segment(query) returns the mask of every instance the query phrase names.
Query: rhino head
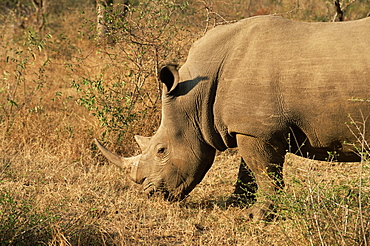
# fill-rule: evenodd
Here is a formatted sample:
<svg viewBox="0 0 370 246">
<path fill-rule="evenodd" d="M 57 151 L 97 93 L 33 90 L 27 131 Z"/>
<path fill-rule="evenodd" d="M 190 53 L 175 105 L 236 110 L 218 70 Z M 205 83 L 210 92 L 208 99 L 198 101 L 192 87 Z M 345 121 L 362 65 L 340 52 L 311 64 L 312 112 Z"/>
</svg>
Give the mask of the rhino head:
<svg viewBox="0 0 370 246">
<path fill-rule="evenodd" d="M 175 66 L 167 66 L 162 69 L 160 73 L 160 80 L 164 83 L 162 97 L 162 117 L 160 127 L 154 136 L 150 137 L 134 136 L 143 154 L 129 158 L 120 157 L 112 153 L 104 147 L 96 140 L 97 145 L 104 155 L 113 163 L 121 167 L 131 167 L 130 177 L 135 183 L 142 184 L 144 192 L 150 196 L 156 193 L 162 193 L 167 200 L 179 200 L 184 198 L 202 179 L 212 164 L 215 156 L 215 148 L 207 144 L 203 138 L 199 124 L 196 110 L 196 105 L 192 105 L 192 100 L 187 100 L 181 87 L 179 72 Z"/>
</svg>

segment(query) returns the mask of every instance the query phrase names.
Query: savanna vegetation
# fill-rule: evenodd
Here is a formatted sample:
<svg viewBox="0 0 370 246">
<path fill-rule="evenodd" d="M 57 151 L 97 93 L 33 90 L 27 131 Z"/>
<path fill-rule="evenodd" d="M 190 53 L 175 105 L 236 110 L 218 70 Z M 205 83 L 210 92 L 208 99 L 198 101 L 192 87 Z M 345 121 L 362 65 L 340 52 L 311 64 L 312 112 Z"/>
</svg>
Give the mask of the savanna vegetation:
<svg viewBox="0 0 370 246">
<path fill-rule="evenodd" d="M 363 140 L 363 122 L 350 122 L 358 128 L 356 134 L 363 147 L 359 152 L 363 158 L 362 163 L 346 164 L 303 159 L 290 154 L 285 169 L 287 187 L 275 199 L 277 204 L 272 222 L 248 222 L 243 213 L 244 207 L 226 207 L 225 203 L 235 184 L 240 158 L 236 150 L 230 150 L 219 154 L 214 165 L 204 179 L 184 201 L 171 203 L 155 198 L 148 200 L 139 187 L 128 180 L 126 170 L 121 170 L 106 161 L 98 152 L 91 139 L 98 138 L 114 151 L 123 155 L 137 154 L 139 150 L 132 139 L 135 134 L 150 136 L 159 126 L 161 107 L 160 96 L 161 86 L 156 75 L 162 65 L 168 63 L 183 64 L 191 44 L 213 26 L 256 15 L 273 14 L 300 21 L 338 21 L 338 3 L 322 0 L 209 0 L 201 1 L 137 0 L 129 1 L 129 7 L 123 5 L 124 1 L 107 6 L 104 21 L 106 32 L 102 35 L 98 33 L 95 1 L 51 0 L 0 0 L 0 245 L 370 245 L 370 165 L 368 161 L 368 145 Z M 339 2 L 344 21 L 363 18 L 370 14 L 370 0 L 345 0 Z"/>
</svg>

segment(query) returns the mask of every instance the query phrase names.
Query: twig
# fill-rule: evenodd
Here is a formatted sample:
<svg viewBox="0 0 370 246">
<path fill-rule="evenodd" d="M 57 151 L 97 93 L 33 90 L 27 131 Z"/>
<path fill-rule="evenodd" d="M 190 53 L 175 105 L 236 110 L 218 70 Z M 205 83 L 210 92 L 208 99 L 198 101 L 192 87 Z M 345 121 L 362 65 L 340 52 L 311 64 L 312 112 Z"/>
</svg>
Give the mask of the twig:
<svg viewBox="0 0 370 246">
<path fill-rule="evenodd" d="M 316 211 L 313 212 L 314 220 L 315 224 L 317 228 L 317 232 L 321 243 L 321 245 L 325 245 L 320 228 L 320 225 L 317 213 Z M 313 192 L 312 187 L 310 181 L 309 182 L 309 196 L 312 207 L 314 207 L 315 202 L 313 194 L 314 194 L 314 190 Z M 317 197 L 317 201 L 319 204 L 320 200 L 320 195 L 318 192 Z"/>
<path fill-rule="evenodd" d="M 362 191 L 363 171 L 363 167 L 368 157 L 369 143 L 367 143 L 365 133 L 366 135 L 366 123 L 370 115 L 364 116 L 362 111 L 360 111 L 362 122 L 360 123 L 356 123 L 352 117 L 350 115 L 349 117 L 352 123 L 353 123 L 357 130 L 360 135 L 361 136 L 358 136 L 354 133 L 352 129 L 349 128 L 352 134 L 356 137 L 357 141 L 361 144 L 360 154 L 361 160 L 360 167 L 360 171 L 359 176 L 360 174 L 359 185 L 359 192 L 358 196 L 359 212 L 362 236 L 363 236 L 364 244 L 366 246 L 368 245 L 366 235 L 366 229 L 365 229 L 363 213 L 362 208 Z M 362 124 L 361 128 L 358 124 Z"/>
<path fill-rule="evenodd" d="M 363 168 L 364 162 L 366 162 L 365 157 L 366 159 L 366 155 L 364 154 L 365 148 L 365 139 L 366 125 L 366 121 L 368 117 L 365 118 L 363 122 L 363 127 L 361 135 L 362 139 L 361 146 L 361 162 L 360 171 L 359 190 L 358 200 L 359 206 L 359 211 L 361 227 L 363 237 L 364 241 L 364 245 L 368 245 L 367 243 L 365 227 L 364 226 L 364 220 L 362 210 L 362 186 Z M 361 112 L 362 118 L 363 116 Z"/>
<path fill-rule="evenodd" d="M 199 1 L 205 6 L 201 9 L 205 9 L 206 11 L 206 21 L 205 19 L 206 25 L 203 34 L 204 35 L 209 30 L 211 17 L 210 16 L 212 15 L 217 16 L 212 18 L 214 22 L 212 27 L 215 27 L 219 25 L 223 25 L 237 22 L 237 20 L 228 21 L 221 15 L 213 10 L 212 5 L 209 6 L 205 1 Z M 219 22 L 216 22 L 216 18 L 219 18 L 223 21 Z"/>
<path fill-rule="evenodd" d="M 294 138 L 295 143 L 298 149 L 297 150 L 294 154 L 297 154 L 299 151 L 299 153 L 302 157 L 304 156 L 302 151 L 301 149 L 305 144 L 308 139 L 306 136 L 306 139 L 300 144 L 294 132 L 292 127 L 289 127 Z"/>
<path fill-rule="evenodd" d="M 279 13 L 276 12 L 270 15 L 274 16 L 282 16 L 286 15 L 291 14 L 299 10 L 303 9 L 302 7 L 301 9 L 300 3 L 301 2 L 297 1 L 294 7 L 290 10 L 285 12 L 281 12 Z"/>
</svg>

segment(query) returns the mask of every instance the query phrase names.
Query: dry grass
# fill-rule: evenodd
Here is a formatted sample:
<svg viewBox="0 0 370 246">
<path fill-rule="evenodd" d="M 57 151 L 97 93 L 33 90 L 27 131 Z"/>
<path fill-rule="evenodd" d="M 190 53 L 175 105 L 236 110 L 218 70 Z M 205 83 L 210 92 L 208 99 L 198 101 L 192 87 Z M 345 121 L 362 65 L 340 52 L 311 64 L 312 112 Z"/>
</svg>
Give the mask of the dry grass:
<svg viewBox="0 0 370 246">
<path fill-rule="evenodd" d="M 89 157 L 92 153 L 86 148 L 83 157 L 78 160 L 73 160 L 72 148 L 65 146 L 55 153 L 40 149 L 19 151 L 7 159 L 3 157 L 1 175 L 2 179 L 1 192 L 12 198 L 12 202 L 4 198 L 0 198 L 2 213 L 0 217 L 2 224 L 1 231 L 2 241 L 16 244 L 27 241 L 36 244 L 42 242 L 53 245 L 67 244 L 78 245 L 138 245 L 222 245 L 308 245 L 312 239 L 314 245 L 321 243 L 318 233 L 327 234 L 322 240 L 327 244 L 333 243 L 335 228 L 328 229 L 326 225 L 316 225 L 314 213 L 320 216 L 320 223 L 330 222 L 328 215 L 332 216 L 341 229 L 347 223 L 347 232 L 337 230 L 346 236 L 345 242 L 337 245 L 355 245 L 361 238 L 358 206 L 349 203 L 320 205 L 320 200 L 316 204 L 306 204 L 312 195 L 317 199 L 331 199 L 325 192 L 313 186 L 323 185 L 322 181 L 325 180 L 327 191 L 335 195 L 334 188 L 344 184 L 352 186 L 345 174 L 340 182 L 333 174 L 326 174 L 329 170 L 337 175 L 341 170 L 348 175 L 348 169 L 358 169 L 358 165 L 342 166 L 335 167 L 328 163 L 321 163 L 321 167 L 293 157 L 287 162 L 287 175 L 301 169 L 303 176 L 295 175 L 294 182 L 287 180 L 287 185 L 291 190 L 286 194 L 281 194 L 278 209 L 282 209 L 274 222 L 249 223 L 243 213 L 243 208 L 231 207 L 225 208 L 224 203 L 233 189 L 240 158 L 234 154 L 223 154 L 218 156 L 214 165 L 203 181 L 184 202 L 170 203 L 158 198 L 148 200 L 140 191 L 137 185 L 132 184 L 121 170 L 112 165 L 98 165 L 96 158 Z M 364 202 L 364 210 L 363 214 L 369 216 L 369 204 Z M 338 193 L 343 201 L 348 197 L 342 195 L 349 190 L 344 189 Z M 297 185 L 297 179 L 304 183 L 310 181 L 309 185 Z M 342 183 L 333 186 L 331 180 Z M 350 220 L 353 214 L 358 220 Z M 363 220 L 369 224 L 369 217 Z M 357 170 L 352 170 L 352 174 L 356 175 Z M 8 221 L 14 216 L 15 222 Z M 357 223 L 358 229 L 351 228 Z"/>
<path fill-rule="evenodd" d="M 76 103 L 83 96 L 71 87 L 72 81 L 81 82 L 83 77 L 95 80 L 103 77 L 105 81 L 127 81 L 123 88 L 128 91 L 134 84 L 130 84 L 128 66 L 135 74 L 155 70 L 124 63 L 124 42 L 113 46 L 98 46 L 88 38 L 91 31 L 88 24 L 83 27 L 81 19 L 94 20 L 93 14 L 86 10 L 82 17 L 79 11 L 72 12 L 50 22 L 52 38 L 45 38 L 27 30 L 17 29 L 14 33 L 3 24 L 0 57 L 1 78 L 0 83 L 0 240 L 3 245 L 243 245 L 364 245 L 369 242 L 368 234 L 369 224 L 369 166 L 367 162 L 362 167 L 362 182 L 359 186 L 359 164 L 348 165 L 312 162 L 292 156 L 288 159 L 286 167 L 287 189 L 278 198 L 277 215 L 275 221 L 252 223 L 246 221 L 243 212 L 245 208 L 225 207 L 225 202 L 232 191 L 236 180 L 240 157 L 234 150 L 218 155 L 215 163 L 204 179 L 184 202 L 170 203 L 158 198 L 148 200 L 141 192 L 139 187 L 128 180 L 125 172 L 108 163 L 97 152 L 91 139 L 103 136 L 109 147 L 121 153 L 132 154 L 139 150 L 132 144 L 133 134 L 150 135 L 159 123 L 160 102 L 154 100 L 158 95 L 156 78 L 148 77 L 144 82 L 135 110 L 139 112 L 148 106 L 151 110 L 129 125 L 119 139 L 117 131 L 107 132 L 107 127 L 101 127 L 101 120 Z M 294 8 L 294 3 L 274 2 L 261 2 L 240 11 L 247 1 L 235 1 L 234 6 L 214 1 L 205 4 L 213 8 L 208 14 L 209 23 L 222 21 L 216 13 L 220 13 L 229 20 L 264 12 L 272 13 L 285 12 L 287 17 L 308 20 L 314 11 L 330 19 L 333 12 L 319 12 L 326 4 L 302 3 L 301 9 L 288 12 Z M 177 55 L 184 59 L 189 44 L 204 32 L 206 25 L 204 3 L 190 6 L 198 21 L 192 32 L 184 27 L 180 30 L 176 41 L 179 48 L 166 56 L 172 59 Z M 360 189 L 362 193 L 362 208 L 358 202 Z M 365 8 L 356 13 L 366 12 Z"/>
</svg>

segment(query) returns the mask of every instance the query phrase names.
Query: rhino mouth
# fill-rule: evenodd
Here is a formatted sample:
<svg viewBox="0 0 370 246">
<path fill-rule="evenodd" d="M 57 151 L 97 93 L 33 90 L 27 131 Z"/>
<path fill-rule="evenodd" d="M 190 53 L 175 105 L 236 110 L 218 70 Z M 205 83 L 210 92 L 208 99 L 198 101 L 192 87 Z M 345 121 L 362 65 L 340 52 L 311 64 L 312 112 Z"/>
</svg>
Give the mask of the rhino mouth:
<svg viewBox="0 0 370 246">
<path fill-rule="evenodd" d="M 150 197 L 154 195 L 157 191 L 156 185 L 152 182 L 150 182 L 148 178 L 145 178 L 142 183 L 143 187 L 144 193 L 148 195 L 148 197 Z"/>
<path fill-rule="evenodd" d="M 146 178 L 143 183 L 143 189 L 145 194 L 149 197 L 158 196 L 162 196 L 165 200 L 170 201 L 179 201 L 184 199 L 185 198 L 185 194 L 181 191 L 181 186 L 177 187 L 176 191 L 170 191 L 166 186 L 164 182 L 160 182 L 157 186 L 147 178 Z"/>
</svg>

